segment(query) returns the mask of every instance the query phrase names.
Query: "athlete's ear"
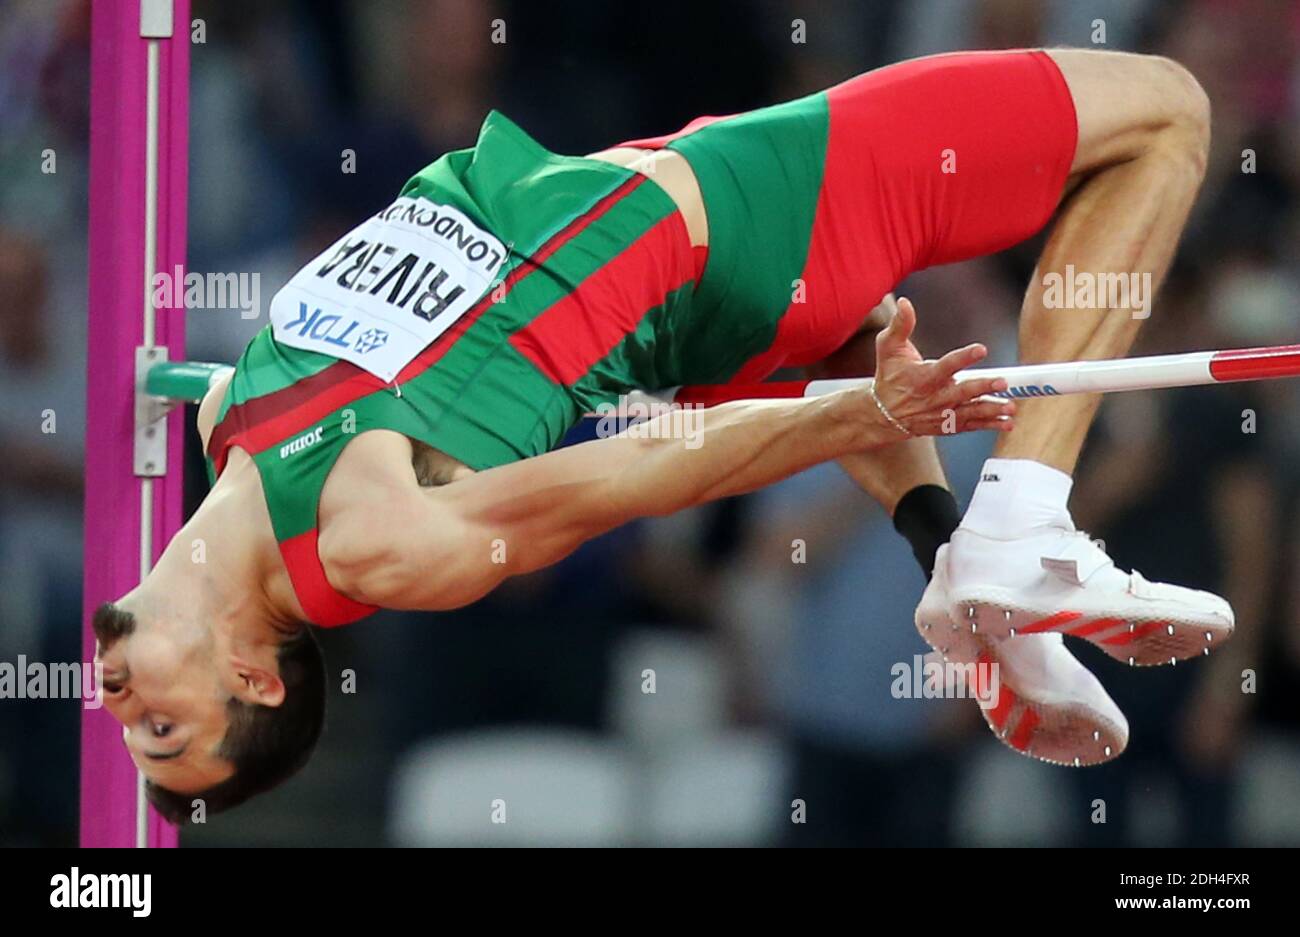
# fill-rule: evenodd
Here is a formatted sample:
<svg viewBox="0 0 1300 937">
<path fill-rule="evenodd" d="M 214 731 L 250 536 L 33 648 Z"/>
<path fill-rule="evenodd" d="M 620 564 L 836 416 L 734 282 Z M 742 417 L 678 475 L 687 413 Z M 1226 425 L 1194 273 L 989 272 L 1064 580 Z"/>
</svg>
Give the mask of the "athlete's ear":
<svg viewBox="0 0 1300 937">
<path fill-rule="evenodd" d="M 236 676 L 238 683 L 234 695 L 243 702 L 271 707 L 278 707 L 284 702 L 286 690 L 283 682 L 277 674 L 261 668 L 249 665 L 242 661 L 236 661 Z"/>
</svg>

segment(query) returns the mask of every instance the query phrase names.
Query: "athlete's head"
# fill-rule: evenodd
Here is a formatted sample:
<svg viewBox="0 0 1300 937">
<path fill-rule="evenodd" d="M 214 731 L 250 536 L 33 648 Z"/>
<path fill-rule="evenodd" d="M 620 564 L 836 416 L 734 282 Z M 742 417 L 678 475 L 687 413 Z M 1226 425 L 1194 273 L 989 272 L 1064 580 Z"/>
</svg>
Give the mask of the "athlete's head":
<svg viewBox="0 0 1300 937">
<path fill-rule="evenodd" d="M 322 651 L 307 625 L 263 643 L 236 639 L 223 629 L 211 627 L 181 607 L 161 609 L 128 598 L 99 607 L 92 619 L 103 675 L 105 707 L 123 724 L 125 742 L 136 765 L 146 777 L 148 798 L 171 822 L 182 823 L 190 818 L 195 800 L 200 798 L 208 815 L 229 808 L 286 780 L 308 760 L 320 735 L 325 708 L 325 677 Z"/>
</svg>

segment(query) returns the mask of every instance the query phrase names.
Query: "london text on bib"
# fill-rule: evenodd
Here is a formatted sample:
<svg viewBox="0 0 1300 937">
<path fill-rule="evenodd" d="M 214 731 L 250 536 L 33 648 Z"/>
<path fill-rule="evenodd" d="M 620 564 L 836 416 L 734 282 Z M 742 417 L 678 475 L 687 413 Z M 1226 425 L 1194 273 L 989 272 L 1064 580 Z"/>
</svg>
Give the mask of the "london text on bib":
<svg viewBox="0 0 1300 937">
<path fill-rule="evenodd" d="M 271 300 L 270 319 L 276 342 L 346 360 L 389 382 L 401 369 L 486 294 L 506 258 L 506 247 L 457 209 L 421 198 L 402 197 L 357 227 L 295 274 Z"/>
</svg>

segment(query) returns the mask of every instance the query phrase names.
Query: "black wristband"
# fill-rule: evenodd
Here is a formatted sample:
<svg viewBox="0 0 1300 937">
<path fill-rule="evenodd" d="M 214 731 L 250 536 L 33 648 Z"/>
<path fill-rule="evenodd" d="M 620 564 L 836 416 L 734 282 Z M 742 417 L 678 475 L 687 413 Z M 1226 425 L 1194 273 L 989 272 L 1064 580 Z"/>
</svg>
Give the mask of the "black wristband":
<svg viewBox="0 0 1300 937">
<path fill-rule="evenodd" d="M 957 502 L 949 490 L 938 485 L 921 485 L 907 492 L 897 504 L 893 518 L 895 528 L 909 543 L 928 580 L 932 575 L 938 548 L 947 542 L 960 523 L 961 515 Z"/>
</svg>

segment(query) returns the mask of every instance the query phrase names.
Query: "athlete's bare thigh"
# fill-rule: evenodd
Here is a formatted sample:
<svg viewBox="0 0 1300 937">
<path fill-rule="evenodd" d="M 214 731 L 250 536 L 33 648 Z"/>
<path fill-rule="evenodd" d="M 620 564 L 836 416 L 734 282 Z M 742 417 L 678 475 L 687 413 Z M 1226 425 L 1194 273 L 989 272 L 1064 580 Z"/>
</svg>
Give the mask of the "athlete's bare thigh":
<svg viewBox="0 0 1300 937">
<path fill-rule="evenodd" d="M 1163 57 L 1103 50 L 1053 49 L 1045 50 L 1059 68 L 1073 99 L 1080 134 L 1070 175 L 1075 178 L 1093 170 L 1140 156 L 1152 140 L 1151 130 L 1176 121 L 1208 105 L 1194 77 L 1180 64 Z"/>
</svg>

